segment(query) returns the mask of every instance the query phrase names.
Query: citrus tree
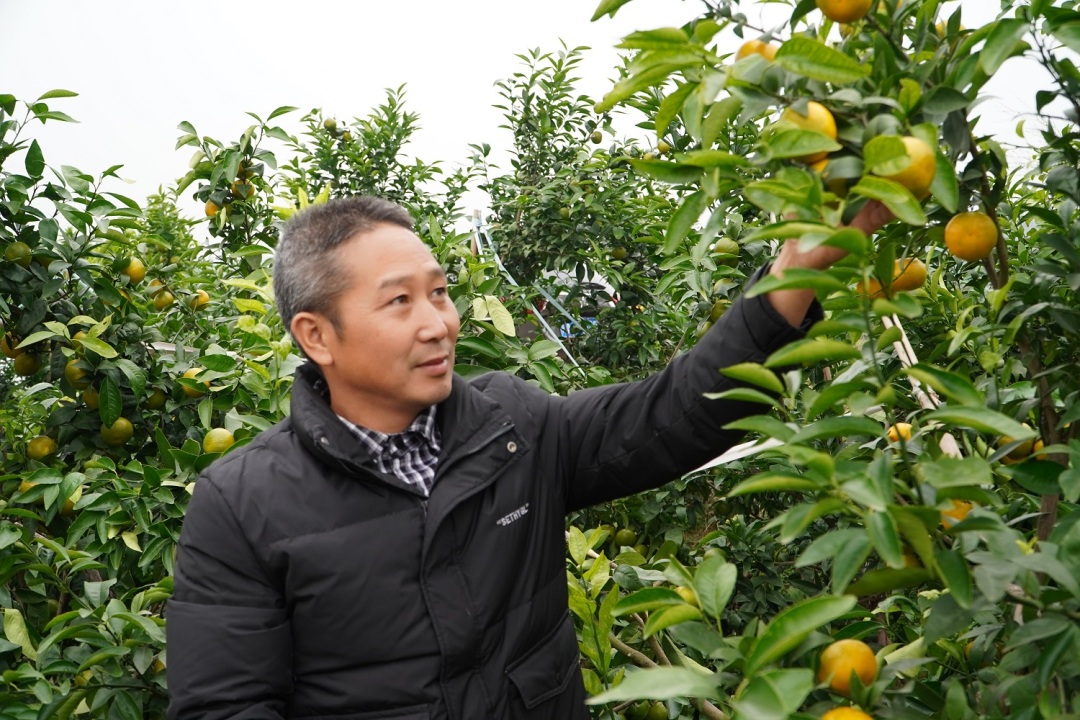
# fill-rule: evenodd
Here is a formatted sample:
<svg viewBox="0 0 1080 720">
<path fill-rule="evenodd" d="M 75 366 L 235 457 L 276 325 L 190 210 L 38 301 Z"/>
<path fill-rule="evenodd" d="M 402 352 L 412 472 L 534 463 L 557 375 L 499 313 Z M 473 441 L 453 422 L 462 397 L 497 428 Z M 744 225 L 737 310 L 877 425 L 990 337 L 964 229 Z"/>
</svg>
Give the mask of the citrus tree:
<svg viewBox="0 0 1080 720">
<path fill-rule="evenodd" d="M 652 120 L 658 138 L 677 118 L 691 138 L 672 157 L 630 161 L 644 176 L 692 186 L 667 224 L 664 249 L 672 254 L 694 246 L 703 231 L 747 201 L 765 218 L 743 240 L 770 249 L 786 238 L 843 248 L 849 257 L 828 272 L 806 271 L 760 281 L 751 293 L 794 287 L 815 289 L 828 314 L 807 336 L 760 363 L 718 369 L 740 385 L 723 396 L 760 402 L 764 414 L 732 424 L 761 442 L 756 455 L 741 462 L 751 476 L 725 486 L 727 509 L 743 511 L 691 545 L 650 553 L 609 541 L 608 527 L 570 529 L 571 609 L 582 625 L 587 681 L 602 717 L 866 718 L 871 717 L 1068 717 L 1080 712 L 1080 574 L 1075 375 L 1077 318 L 1076 69 L 1059 51 L 1077 46 L 1075 2 L 1004 3 L 996 21 L 970 30 L 943 2 L 808 0 L 796 3 L 778 31 L 752 27 L 736 2 L 718 2 L 687 25 L 634 33 L 622 45 L 633 53 L 627 74 L 595 109 L 602 113 L 658 91 L 664 97 Z M 972 113 L 1001 64 L 1020 54 L 1036 59 L 1055 80 L 1034 98 L 1040 110 L 1064 99 L 1070 119 L 1046 116 L 1035 163 L 1017 168 Z M 787 604 L 740 624 L 737 611 L 762 569 L 724 557 L 736 527 L 764 513 L 757 540 L 797 548 L 792 565 L 824 573 L 816 589 L 787 576 Z M 883 202 L 898 219 L 871 239 L 843 225 L 867 201 Z M 626 0 L 604 0 L 595 17 L 616 13 Z M 744 42 L 732 57 L 720 50 L 732 32 Z M 753 137 L 752 148 L 729 141 Z"/>
</svg>

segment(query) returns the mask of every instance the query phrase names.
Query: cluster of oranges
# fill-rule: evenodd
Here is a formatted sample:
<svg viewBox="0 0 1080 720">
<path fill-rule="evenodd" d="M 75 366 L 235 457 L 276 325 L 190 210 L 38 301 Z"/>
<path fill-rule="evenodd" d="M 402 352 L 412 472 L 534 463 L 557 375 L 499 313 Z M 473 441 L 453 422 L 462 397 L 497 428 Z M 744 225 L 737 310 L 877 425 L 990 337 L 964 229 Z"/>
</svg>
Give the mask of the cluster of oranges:
<svg viewBox="0 0 1080 720">
<path fill-rule="evenodd" d="M 852 681 L 856 676 L 863 687 L 873 683 L 877 677 L 878 671 L 877 660 L 873 651 L 865 642 L 853 639 L 843 639 L 831 643 L 820 654 L 817 678 L 819 683 L 826 684 L 833 692 L 848 697 L 852 696 Z M 845 706 L 832 709 L 822 716 L 822 720 L 873 720 L 870 716 L 858 708 Z"/>
<path fill-rule="evenodd" d="M 989 257 L 998 242 L 998 227 L 993 218 L 981 211 L 959 212 L 947 223 L 944 233 L 945 246 L 953 256 L 966 261 L 980 261 Z M 879 175 L 900 185 L 920 201 L 928 198 L 937 170 L 936 152 L 926 141 L 913 135 L 899 137 L 909 161 L 899 172 Z M 803 108 L 789 107 L 780 114 L 780 122 L 799 129 L 816 132 L 836 141 L 838 137 L 837 121 L 832 112 L 824 104 L 810 99 Z M 892 281 L 887 288 L 875 279 L 857 289 L 863 294 L 876 297 L 900 291 L 910 291 L 922 286 L 927 279 L 927 269 L 923 261 L 913 258 L 901 258 L 896 261 Z M 871 0 L 816 0 L 817 6 L 827 18 L 839 23 L 852 23 L 866 16 L 872 5 Z M 847 195 L 850 181 L 846 178 L 830 176 L 830 157 L 828 152 L 818 152 L 794 158 L 820 174 L 828 191 L 841 198 Z M 742 44 L 735 56 L 737 61 L 757 54 L 769 62 L 774 61 L 780 48 L 779 44 L 753 39 Z"/>
</svg>

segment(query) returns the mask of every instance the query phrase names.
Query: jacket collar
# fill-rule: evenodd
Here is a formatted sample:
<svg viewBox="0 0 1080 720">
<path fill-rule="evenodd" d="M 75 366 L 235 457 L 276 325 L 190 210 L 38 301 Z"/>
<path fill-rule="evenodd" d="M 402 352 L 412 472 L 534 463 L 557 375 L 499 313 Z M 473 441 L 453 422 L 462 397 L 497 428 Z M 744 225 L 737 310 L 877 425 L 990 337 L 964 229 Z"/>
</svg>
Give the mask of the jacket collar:
<svg viewBox="0 0 1080 720">
<path fill-rule="evenodd" d="M 363 473 L 376 476 L 392 485 L 416 492 L 415 488 L 379 471 L 363 444 L 357 440 L 330 407 L 330 393 L 325 378 L 316 364 L 309 360 L 297 369 L 292 390 L 290 421 L 305 448 L 320 459 L 351 474 Z M 442 437 L 440 467 L 454 462 L 459 455 L 474 451 L 494 432 L 510 423 L 508 416 L 492 401 L 465 379 L 455 374 L 453 378 L 451 394 L 438 408 L 436 416 Z"/>
</svg>

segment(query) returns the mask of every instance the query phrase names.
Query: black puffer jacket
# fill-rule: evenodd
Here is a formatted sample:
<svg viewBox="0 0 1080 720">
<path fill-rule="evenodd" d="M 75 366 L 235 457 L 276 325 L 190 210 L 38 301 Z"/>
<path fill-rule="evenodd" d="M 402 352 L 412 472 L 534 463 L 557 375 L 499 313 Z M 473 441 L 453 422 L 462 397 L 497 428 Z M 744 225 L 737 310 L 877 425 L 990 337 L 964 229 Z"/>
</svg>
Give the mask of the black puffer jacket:
<svg viewBox="0 0 1080 720">
<path fill-rule="evenodd" d="M 322 377 L 308 365 L 295 378 L 291 418 L 260 435 L 254 442 L 214 464 L 197 483 L 181 538 L 173 597 L 167 611 L 170 718 L 293 718 L 349 720 L 573 720 L 587 718 L 574 629 L 567 612 L 564 517 L 568 511 L 658 486 L 703 463 L 739 439 L 722 426 L 761 407 L 702 398 L 729 385 L 716 368 L 763 358 L 774 349 L 800 336 L 761 298 L 737 301 L 698 345 L 659 374 L 642 382 L 579 391 L 566 398 L 551 396 L 509 375 L 495 372 L 470 382 L 455 378 L 451 397 L 437 409 L 444 444 L 433 491 L 427 500 L 379 471 L 329 407 Z"/>
</svg>

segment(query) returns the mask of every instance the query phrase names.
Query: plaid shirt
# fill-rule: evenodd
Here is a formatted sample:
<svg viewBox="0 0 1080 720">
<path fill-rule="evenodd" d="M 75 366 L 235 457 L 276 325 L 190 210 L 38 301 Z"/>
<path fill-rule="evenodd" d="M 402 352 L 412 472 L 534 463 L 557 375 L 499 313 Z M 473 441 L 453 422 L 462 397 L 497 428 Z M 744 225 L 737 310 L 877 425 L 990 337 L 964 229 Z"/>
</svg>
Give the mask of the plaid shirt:
<svg viewBox="0 0 1080 720">
<path fill-rule="evenodd" d="M 420 488 L 425 496 L 429 495 L 433 484 L 441 443 L 441 436 L 435 421 L 436 409 L 434 405 L 419 414 L 412 424 L 401 433 L 387 434 L 359 426 L 340 416 L 339 418 L 367 448 L 380 471 L 398 478 L 408 484 Z"/>
</svg>

